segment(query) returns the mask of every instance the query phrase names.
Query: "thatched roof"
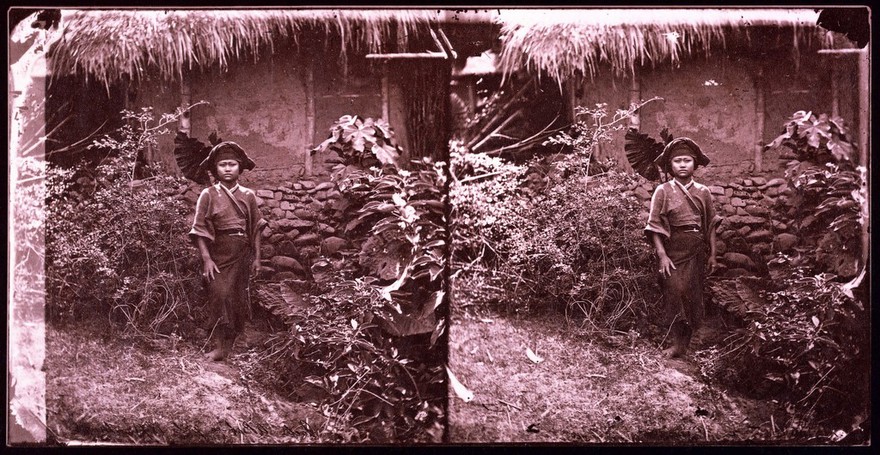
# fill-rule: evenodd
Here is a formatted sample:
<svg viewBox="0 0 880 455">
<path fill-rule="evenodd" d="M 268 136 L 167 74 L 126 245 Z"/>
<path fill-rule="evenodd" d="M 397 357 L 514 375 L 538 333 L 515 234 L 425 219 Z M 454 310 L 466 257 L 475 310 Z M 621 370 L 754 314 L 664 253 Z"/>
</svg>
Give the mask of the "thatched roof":
<svg viewBox="0 0 880 455">
<path fill-rule="evenodd" d="M 372 52 L 376 51 L 393 36 L 393 28 L 403 42 L 426 30 L 431 21 L 437 18 L 437 10 L 377 9 L 345 9 L 176 10 L 62 10 L 63 37 L 50 51 L 53 74 L 82 74 L 108 84 L 126 75 L 137 80 L 147 71 L 156 71 L 165 79 L 180 78 L 184 69 L 216 66 L 225 67 L 232 59 L 248 57 L 257 58 L 261 49 L 268 47 L 271 51 L 279 41 L 288 40 L 297 46 L 305 32 L 321 31 L 335 36 L 348 47 Z"/>
<path fill-rule="evenodd" d="M 795 53 L 800 46 L 823 44 L 831 38 L 830 33 L 815 25 L 819 13 L 811 9 L 737 9 L 727 8 L 705 9 L 684 8 L 666 9 L 588 9 L 500 10 L 495 18 L 502 25 L 501 32 L 502 52 L 498 63 L 500 68 L 507 73 L 519 70 L 542 72 L 560 81 L 576 75 L 594 75 L 600 65 L 610 66 L 617 75 L 629 74 L 639 65 L 678 61 L 686 55 L 697 54 L 708 55 L 712 50 L 724 47 L 731 38 L 748 41 L 749 32 L 759 27 L 786 31 L 791 38 L 791 46 Z M 749 44 L 757 49 L 764 45 L 759 39 Z"/>
</svg>

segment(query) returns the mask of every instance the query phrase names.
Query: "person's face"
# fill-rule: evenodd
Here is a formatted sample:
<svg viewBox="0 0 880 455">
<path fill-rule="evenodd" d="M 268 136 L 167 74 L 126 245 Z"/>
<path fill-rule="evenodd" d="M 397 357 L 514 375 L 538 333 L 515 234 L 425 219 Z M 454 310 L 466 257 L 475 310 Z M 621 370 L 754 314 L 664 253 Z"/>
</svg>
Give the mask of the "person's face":
<svg viewBox="0 0 880 455">
<path fill-rule="evenodd" d="M 217 178 L 222 181 L 227 182 L 233 182 L 237 181 L 240 175 L 240 166 L 238 161 L 233 159 L 225 159 L 223 160 L 217 161 L 216 165 L 217 169 Z"/>
<path fill-rule="evenodd" d="M 690 178 L 693 174 L 695 169 L 695 161 L 693 156 L 687 155 L 680 155 L 671 159 L 671 166 L 674 176 L 679 178 L 686 179 Z"/>
</svg>

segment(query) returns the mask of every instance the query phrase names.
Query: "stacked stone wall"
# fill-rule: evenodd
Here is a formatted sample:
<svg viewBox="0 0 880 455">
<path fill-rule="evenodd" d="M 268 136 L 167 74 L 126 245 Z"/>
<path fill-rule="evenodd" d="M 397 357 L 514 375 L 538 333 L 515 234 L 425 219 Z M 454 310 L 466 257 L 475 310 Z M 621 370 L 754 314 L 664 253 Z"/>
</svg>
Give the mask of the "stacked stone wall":
<svg viewBox="0 0 880 455">
<path fill-rule="evenodd" d="M 269 225 L 262 231 L 261 244 L 261 269 L 258 277 L 275 281 L 290 280 L 311 280 L 312 276 L 310 268 L 320 257 L 332 257 L 351 244 L 340 231 L 338 215 L 339 202 L 343 197 L 330 180 L 328 175 L 324 174 L 277 185 L 255 189 L 258 205 Z M 202 187 L 194 184 L 189 186 L 184 196 L 194 207 Z"/>
<path fill-rule="evenodd" d="M 722 270 L 718 274 L 730 277 L 761 274 L 766 271 L 766 264 L 779 252 L 788 252 L 799 243 L 800 239 L 792 225 L 785 202 L 792 192 L 784 178 L 747 177 L 737 179 L 729 183 L 712 184 L 708 185 L 713 197 L 716 212 L 723 218 L 717 230 L 717 253 Z M 630 188 L 630 192 L 641 200 L 645 207 L 644 218 L 646 221 L 651 196 L 658 183 L 643 180 Z"/>
</svg>

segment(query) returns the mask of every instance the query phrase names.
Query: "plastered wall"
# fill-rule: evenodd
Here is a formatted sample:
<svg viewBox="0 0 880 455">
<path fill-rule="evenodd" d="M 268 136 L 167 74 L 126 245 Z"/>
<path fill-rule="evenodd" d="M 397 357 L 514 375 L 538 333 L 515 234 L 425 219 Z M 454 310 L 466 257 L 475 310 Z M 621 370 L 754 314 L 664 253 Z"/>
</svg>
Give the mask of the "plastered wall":
<svg viewBox="0 0 880 455">
<path fill-rule="evenodd" d="M 837 65 L 836 75 L 838 82 L 838 112 L 850 126 L 853 138 L 857 137 L 856 68 L 854 62 L 846 59 L 807 55 L 801 58 L 798 65 L 787 59 L 763 60 L 734 56 L 715 56 L 710 59 L 701 58 L 676 66 L 669 64 L 639 68 L 639 98 L 645 100 L 659 96 L 662 100 L 649 103 L 640 110 L 641 131 L 658 140 L 660 130 L 666 126 L 674 136 L 688 136 L 695 140 L 713 160 L 710 166 L 697 172 L 697 177 L 708 183 L 722 183 L 750 175 L 776 176 L 782 174 L 786 160 L 780 157 L 779 151 L 768 151 L 763 154 L 762 172 L 756 172 L 754 165 L 755 144 L 760 140 L 767 144 L 782 132 L 783 124 L 795 111 L 803 110 L 832 114 L 831 65 Z M 631 78 L 612 77 L 611 72 L 601 72 L 576 88 L 576 100 L 582 106 L 593 107 L 598 103 L 607 103 L 609 112 L 627 108 L 630 102 Z M 624 152 L 624 130 L 620 130 L 610 144 L 603 144 L 600 156 L 613 156 L 624 168 L 628 168 Z M 763 66 L 764 126 L 759 136 L 756 77 Z"/>
<path fill-rule="evenodd" d="M 246 61 L 230 64 L 226 71 L 190 72 L 191 101 L 205 100 L 209 103 L 192 109 L 191 135 L 205 143 L 209 134 L 216 130 L 222 139 L 238 142 L 258 164 L 256 169 L 243 175 L 243 183 L 254 188 L 267 187 L 303 178 L 306 171 L 305 159 L 309 149 L 327 138 L 330 126 L 342 115 L 357 114 L 366 117 L 380 118 L 383 114 L 382 102 L 381 65 L 350 59 L 347 74 L 336 56 L 312 62 L 284 52 L 255 61 Z M 145 79 L 139 87 L 132 107 L 153 106 L 156 113 L 173 112 L 180 103 L 180 83 Z M 392 74 L 388 79 L 389 121 L 400 144 L 405 147 L 406 135 L 399 75 Z M 161 138 L 156 156 L 166 169 L 176 171 L 173 154 L 173 134 L 177 127 L 176 123 L 169 126 L 171 133 Z M 327 171 L 322 164 L 323 155 L 312 158 L 312 175 L 319 178 Z M 310 113 L 309 96 L 313 101 L 313 130 L 309 128 Z M 309 83 L 309 65 L 313 65 L 313 77 Z"/>
</svg>

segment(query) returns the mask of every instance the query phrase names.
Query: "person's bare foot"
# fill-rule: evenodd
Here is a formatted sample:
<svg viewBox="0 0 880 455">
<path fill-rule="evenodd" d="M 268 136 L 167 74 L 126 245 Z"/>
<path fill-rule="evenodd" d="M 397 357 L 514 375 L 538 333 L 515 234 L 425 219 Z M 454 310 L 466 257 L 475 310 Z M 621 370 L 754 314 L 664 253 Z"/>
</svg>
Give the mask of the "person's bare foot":
<svg viewBox="0 0 880 455">
<path fill-rule="evenodd" d="M 231 348 L 229 341 L 225 340 L 218 340 L 215 345 L 215 349 L 206 354 L 207 358 L 214 361 L 222 361 L 229 355 Z"/>
<path fill-rule="evenodd" d="M 664 351 L 664 355 L 668 358 L 678 358 L 682 357 L 685 353 L 685 348 L 678 344 L 674 344 Z"/>
<path fill-rule="evenodd" d="M 225 354 L 221 348 L 217 348 L 212 351 L 206 354 L 206 357 L 211 360 L 216 361 L 220 361 L 224 359 L 225 358 Z"/>
</svg>

